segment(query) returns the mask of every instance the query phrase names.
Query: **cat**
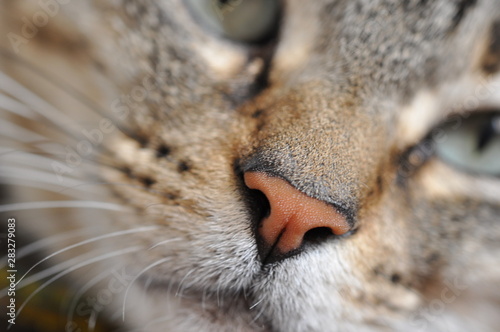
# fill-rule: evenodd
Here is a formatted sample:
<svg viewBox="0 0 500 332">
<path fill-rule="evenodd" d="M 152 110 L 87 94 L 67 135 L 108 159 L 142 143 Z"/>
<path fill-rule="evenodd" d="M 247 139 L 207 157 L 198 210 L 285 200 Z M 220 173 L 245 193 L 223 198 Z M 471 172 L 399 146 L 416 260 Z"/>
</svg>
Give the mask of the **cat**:
<svg viewBox="0 0 500 332">
<path fill-rule="evenodd" d="M 93 330 L 101 317 L 126 331 L 496 331 L 500 323 L 500 53 L 500 3 L 495 0 L 329 0 L 307 1 L 235 0 L 231 1 L 175 0 L 5 0 L 0 3 L 0 79 L 2 219 L 15 221 L 16 240 L 33 238 L 33 242 L 17 251 L 17 265 L 30 253 L 41 252 L 41 260 L 16 274 L 17 292 L 35 283 L 26 299 L 15 301 L 17 325 L 28 317 L 26 308 L 49 287 L 65 276 L 71 285 L 69 300 L 62 301 L 64 331 Z"/>
</svg>

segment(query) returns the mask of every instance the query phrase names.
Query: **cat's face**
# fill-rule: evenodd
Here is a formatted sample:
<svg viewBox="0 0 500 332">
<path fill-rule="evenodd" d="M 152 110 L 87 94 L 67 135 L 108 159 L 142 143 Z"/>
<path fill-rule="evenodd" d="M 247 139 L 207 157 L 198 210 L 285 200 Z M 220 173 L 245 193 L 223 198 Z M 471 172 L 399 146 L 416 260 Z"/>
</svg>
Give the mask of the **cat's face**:
<svg viewBox="0 0 500 332">
<path fill-rule="evenodd" d="M 140 276 L 134 279 L 134 294 L 148 294 L 142 310 L 129 305 L 131 326 L 160 318 L 150 329 L 187 330 L 342 331 L 472 329 L 480 321 L 492 331 L 500 304 L 500 117 L 500 4 L 496 1 L 312 1 L 257 2 L 239 12 L 245 1 L 219 2 L 213 10 L 197 1 L 143 1 L 129 0 L 60 4 L 60 12 L 27 43 L 19 44 L 21 56 L 49 71 L 59 68 L 60 76 L 98 101 L 100 113 L 84 124 L 84 130 L 65 128 L 76 136 L 72 141 L 31 124 L 25 126 L 71 147 L 83 160 L 78 164 L 67 151 L 49 158 L 53 184 L 65 189 L 74 176 L 107 185 L 96 189 L 106 202 L 115 202 L 132 210 L 129 214 L 97 213 L 103 233 L 153 226 L 155 231 L 139 231 L 126 241 L 106 243 L 107 248 L 124 249 L 133 243 L 143 247 L 122 260 Z M 250 173 L 268 176 L 318 202 L 328 203 L 346 229 L 336 236 L 326 227 L 308 227 L 297 245 L 281 251 L 280 239 L 266 241 L 263 226 L 288 194 L 283 191 L 251 191 Z M 88 227 L 96 212 L 79 211 L 78 216 L 60 213 L 44 218 L 42 229 Z M 69 93 L 60 88 L 48 91 L 33 87 L 74 119 L 90 119 L 89 111 L 59 97 Z M 18 15 L 30 10 L 11 3 L 7 10 Z M 42 201 L 50 196 L 30 189 L 28 194 Z M 86 159 L 99 163 L 82 174 Z M 82 157 L 86 145 L 89 141 L 94 153 Z M 9 19 L 6 27 L 17 28 L 15 17 Z M 110 128 L 107 118 L 119 128 Z M 12 39 L 2 43 L 12 47 Z"/>
</svg>

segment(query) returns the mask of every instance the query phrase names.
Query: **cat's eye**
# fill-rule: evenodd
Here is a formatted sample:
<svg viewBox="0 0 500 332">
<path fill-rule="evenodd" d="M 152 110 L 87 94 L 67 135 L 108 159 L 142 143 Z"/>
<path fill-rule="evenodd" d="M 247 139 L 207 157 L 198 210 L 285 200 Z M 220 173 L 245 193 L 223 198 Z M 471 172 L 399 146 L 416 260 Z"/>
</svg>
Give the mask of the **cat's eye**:
<svg viewBox="0 0 500 332">
<path fill-rule="evenodd" d="M 455 121 L 450 121 L 441 127 L 440 134 L 434 138 L 435 148 L 436 154 L 444 161 L 465 171 L 478 174 L 500 176 L 500 113 L 489 112 L 470 115 L 467 119 L 458 119 Z"/>
<path fill-rule="evenodd" d="M 188 0 L 190 7 L 197 18 L 201 19 L 204 24 L 216 32 L 226 37 L 237 41 L 253 43 L 266 41 L 273 37 L 276 29 L 280 6 L 280 1 L 276 0 Z"/>
</svg>

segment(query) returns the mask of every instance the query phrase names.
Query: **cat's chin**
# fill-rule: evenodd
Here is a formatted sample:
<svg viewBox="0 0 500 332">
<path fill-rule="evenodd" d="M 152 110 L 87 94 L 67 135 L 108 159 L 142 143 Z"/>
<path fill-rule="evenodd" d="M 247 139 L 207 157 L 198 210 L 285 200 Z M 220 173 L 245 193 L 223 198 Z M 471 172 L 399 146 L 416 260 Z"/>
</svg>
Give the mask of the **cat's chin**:
<svg viewBox="0 0 500 332">
<path fill-rule="evenodd" d="M 190 284 L 186 285 L 183 280 L 176 280 L 149 275 L 143 275 L 136 280 L 136 285 L 139 290 L 149 295 L 161 294 L 161 297 L 170 300 L 174 299 L 176 302 L 179 299 L 194 301 L 202 306 L 209 303 L 213 303 L 223 307 L 226 304 L 235 302 L 242 303 L 250 303 L 250 291 L 245 289 L 231 290 L 222 287 L 216 288 L 211 284 L 197 285 Z"/>
<path fill-rule="evenodd" d="M 215 291 L 198 286 L 184 287 L 181 282 L 156 277 L 144 276 L 136 281 L 137 285 L 131 293 L 137 296 L 137 292 L 141 293 L 146 303 L 137 302 L 141 306 L 138 312 L 131 310 L 126 313 L 134 316 L 139 313 L 139 320 L 148 319 L 142 323 L 144 330 L 153 331 L 164 331 L 167 325 L 168 330 L 181 327 L 185 331 L 253 331 L 270 331 L 271 329 L 264 315 L 259 315 L 251 306 L 251 296 L 244 291 L 232 291 L 221 289 Z"/>
</svg>

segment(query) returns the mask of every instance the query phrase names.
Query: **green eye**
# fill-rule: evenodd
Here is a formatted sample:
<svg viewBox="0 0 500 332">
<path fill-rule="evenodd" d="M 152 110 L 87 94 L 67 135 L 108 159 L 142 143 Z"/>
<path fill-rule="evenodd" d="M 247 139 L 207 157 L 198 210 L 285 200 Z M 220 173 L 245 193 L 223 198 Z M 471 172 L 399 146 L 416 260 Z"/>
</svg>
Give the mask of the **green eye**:
<svg viewBox="0 0 500 332">
<path fill-rule="evenodd" d="M 467 119 L 463 119 L 459 122 L 455 121 L 442 126 L 443 134 L 439 139 L 435 139 L 435 150 L 438 156 L 448 163 L 469 172 L 496 176 L 500 175 L 500 113 L 481 113 L 483 114 L 472 115 Z"/>
<path fill-rule="evenodd" d="M 211 29 L 231 39 L 244 42 L 261 42 L 267 40 L 273 36 L 277 27 L 278 15 L 280 7 L 278 0 L 187 0 L 195 16 L 200 19 Z"/>
</svg>

